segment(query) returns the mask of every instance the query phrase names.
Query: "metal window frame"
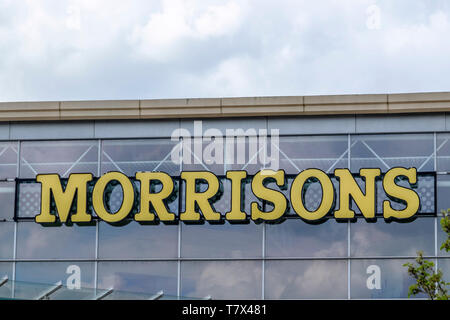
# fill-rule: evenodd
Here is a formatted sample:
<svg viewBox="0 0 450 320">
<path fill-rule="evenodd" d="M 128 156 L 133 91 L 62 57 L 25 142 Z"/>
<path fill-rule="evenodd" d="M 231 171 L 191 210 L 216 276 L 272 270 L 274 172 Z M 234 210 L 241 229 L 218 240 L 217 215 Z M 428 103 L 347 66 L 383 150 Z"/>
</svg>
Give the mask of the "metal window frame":
<svg viewBox="0 0 450 320">
<path fill-rule="evenodd" d="M 14 234 L 14 251 L 12 259 L 0 259 L 0 261 L 13 262 L 13 270 L 12 279 L 14 288 L 14 283 L 16 276 L 16 262 L 37 262 L 41 261 L 70 262 L 78 261 L 89 262 L 95 262 L 95 288 L 97 291 L 98 281 L 98 272 L 97 263 L 103 261 L 178 261 L 177 280 L 177 292 L 179 297 L 181 293 L 181 261 L 241 261 L 254 260 L 261 261 L 263 267 L 262 278 L 262 290 L 261 295 L 264 300 L 265 294 L 264 290 L 265 274 L 264 262 L 271 260 L 346 260 L 348 264 L 348 286 L 347 290 L 348 294 L 347 299 L 351 299 L 351 261 L 356 260 L 381 259 L 412 259 L 416 257 L 412 256 L 379 256 L 357 257 L 351 257 L 350 252 L 351 241 L 350 236 L 351 225 L 348 221 L 347 240 L 347 244 L 348 248 L 346 257 L 266 257 L 265 252 L 265 224 L 263 228 L 262 249 L 263 256 L 258 258 L 185 258 L 181 257 L 181 232 L 182 224 L 179 222 L 178 233 L 178 254 L 177 258 L 171 259 L 100 259 L 98 256 L 99 244 L 98 240 L 99 230 L 99 223 L 96 224 L 96 241 L 95 248 L 96 252 L 95 259 L 17 259 L 17 226 L 19 221 L 15 221 Z M 348 167 L 351 171 L 351 160 L 353 159 L 351 155 L 351 139 L 356 136 L 369 135 L 376 135 L 381 136 L 385 134 L 393 135 L 402 134 L 406 135 L 411 134 L 432 133 L 430 132 L 411 132 L 399 133 L 347 134 L 347 138 L 348 146 L 347 151 L 340 157 L 344 157 L 347 152 Z M 101 157 L 103 150 L 102 140 L 146 140 L 154 139 L 161 140 L 161 138 L 124 138 L 122 139 L 62 139 L 56 141 L 88 140 L 93 141 L 97 141 L 99 145 L 98 155 L 98 175 L 100 175 L 102 161 Z M 438 216 L 435 216 L 434 241 L 435 246 L 434 255 L 424 257 L 435 260 L 438 269 L 438 263 L 440 259 L 450 259 L 450 256 L 438 256 L 437 231 L 438 221 Z M 434 152 L 426 159 L 424 163 L 428 162 L 432 157 L 434 161 L 434 172 L 437 172 L 437 152 L 443 147 L 447 140 L 439 146 L 437 146 L 437 133 L 432 131 L 434 140 L 433 147 Z M 20 177 L 22 140 L 16 140 L 17 146 L 17 177 Z M 280 137 L 289 136 L 345 136 L 342 134 L 316 134 L 304 135 L 300 134 L 296 135 L 280 135 Z M 13 288 L 12 297 L 14 298 L 15 293 Z M 434 198 L 437 199 L 437 193 Z M 182 166 L 180 163 L 180 171 Z M 437 203 L 435 207 L 437 211 Z M 43 139 L 41 141 L 48 141 Z"/>
</svg>

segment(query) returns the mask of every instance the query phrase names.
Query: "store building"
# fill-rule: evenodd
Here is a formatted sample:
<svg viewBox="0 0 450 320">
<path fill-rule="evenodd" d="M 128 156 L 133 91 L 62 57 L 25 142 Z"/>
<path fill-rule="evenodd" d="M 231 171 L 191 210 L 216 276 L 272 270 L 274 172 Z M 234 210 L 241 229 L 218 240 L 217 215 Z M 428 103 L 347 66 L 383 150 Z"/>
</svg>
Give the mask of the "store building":
<svg viewBox="0 0 450 320">
<path fill-rule="evenodd" d="M 441 209 L 450 208 L 450 110 L 450 93 L 412 93 L 404 94 L 145 100 L 127 101 L 0 102 L 0 298 L 96 299 L 202 298 L 223 299 L 387 299 L 407 298 L 408 288 L 413 282 L 402 265 L 414 259 L 418 250 L 423 250 L 425 257 L 434 261 L 450 282 L 450 255 L 438 249 L 445 236 L 439 225 Z M 42 210 L 43 184 L 37 181 L 37 175 L 58 174 L 62 186 L 69 183 L 68 178 L 75 173 L 92 174 L 92 181 L 87 184 L 86 209 L 92 219 L 87 223 L 72 223 L 70 218 L 60 223 L 62 206 L 70 200 L 72 220 L 81 203 L 73 202 L 84 188 L 61 200 L 55 201 L 55 188 L 49 199 L 49 214 L 56 218 L 53 224 L 39 223 L 36 218 Z M 135 217 L 141 207 L 137 172 L 165 172 L 171 179 L 173 188 L 164 203 L 172 221 L 150 207 L 154 220 L 136 221 Z M 349 198 L 349 208 L 355 211 L 353 219 L 336 219 L 335 213 L 341 207 L 342 177 L 338 179 L 336 169 L 348 169 L 366 197 L 369 178 L 361 179 L 361 169 L 381 169 L 374 182 L 373 217 L 358 205 L 366 201 Z M 416 181 L 396 178 L 395 183 L 416 193 L 421 203 L 410 218 L 391 221 L 385 218 L 385 203 L 398 212 L 408 207 L 409 201 L 396 201 L 383 185 L 387 172 L 396 167 L 415 168 Z M 94 183 L 109 172 L 119 172 L 130 179 L 135 194 L 126 210 L 123 184 L 104 184 L 104 209 L 113 216 L 122 209 L 127 211 L 121 220 L 110 224 L 94 208 Z M 212 185 L 202 180 L 188 192 L 182 172 L 210 172 L 219 180 L 217 192 L 203 204 L 194 201 L 191 195 L 204 193 Z M 276 190 L 264 202 L 252 186 L 255 176 L 263 169 L 284 172 L 282 182 L 268 179 L 265 187 Z M 307 169 L 317 169 L 330 179 L 333 192 L 324 196 L 322 179 L 311 179 L 291 195 L 294 178 Z M 269 201 L 276 194 L 287 201 L 283 215 L 271 221 L 253 220 L 255 210 L 269 212 L 277 206 Z M 314 212 L 329 202 L 327 214 L 316 221 L 308 221 L 298 213 L 295 204 L 302 203 L 307 211 Z M 241 199 L 234 208 L 246 213 L 235 221 L 226 214 L 231 211 L 232 194 Z M 231 171 L 245 171 L 247 176 L 234 186 L 226 174 Z M 180 216 L 190 209 L 202 212 L 198 219 L 184 219 Z M 219 216 L 211 214 L 208 219 L 201 219 L 208 203 Z M 162 185 L 153 184 L 150 191 L 162 193 Z"/>
</svg>

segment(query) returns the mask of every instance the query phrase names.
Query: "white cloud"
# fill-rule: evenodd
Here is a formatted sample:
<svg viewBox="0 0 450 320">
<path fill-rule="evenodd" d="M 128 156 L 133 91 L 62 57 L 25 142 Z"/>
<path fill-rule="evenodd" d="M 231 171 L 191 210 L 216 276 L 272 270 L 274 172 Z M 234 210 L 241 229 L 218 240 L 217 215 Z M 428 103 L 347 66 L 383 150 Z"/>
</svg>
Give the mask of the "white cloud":
<svg viewBox="0 0 450 320">
<path fill-rule="evenodd" d="M 277 261 L 277 267 L 266 268 L 266 291 L 266 297 L 270 299 L 293 299 L 304 298 L 308 299 L 321 297 L 322 298 L 332 298 L 337 299 L 342 298 L 346 295 L 347 275 L 345 262 L 341 261 L 323 261 L 317 260 L 315 261 Z"/>
<path fill-rule="evenodd" d="M 228 2 L 223 5 L 215 6 L 208 6 L 203 10 L 197 1 L 169 0 L 164 0 L 162 6 L 162 11 L 151 14 L 149 19 L 144 26 L 136 26 L 133 31 L 129 40 L 131 45 L 135 47 L 137 54 L 156 61 L 165 61 L 176 58 L 183 58 L 179 53 L 183 51 L 183 47 L 189 46 L 190 41 L 206 40 L 211 37 L 218 37 L 233 33 L 237 30 L 241 22 L 242 16 L 242 11 L 240 6 L 234 2 Z"/>
<path fill-rule="evenodd" d="M 0 101 L 32 100 L 115 99 L 232 96 L 328 94 L 428 91 L 448 91 L 450 80 L 446 75 L 450 69 L 450 43 L 446 40 L 450 31 L 450 3 L 444 0 L 430 1 L 339 1 L 331 0 L 318 2 L 302 1 L 215 1 L 185 0 L 141 2 L 70 0 L 14 1 L 0 0 Z M 367 28 L 368 8 L 375 4 L 379 9 L 380 28 Z"/>
<path fill-rule="evenodd" d="M 197 34 L 202 37 L 209 36 L 221 36 L 235 32 L 241 24 L 242 14 L 242 8 L 236 2 L 229 2 L 221 6 L 210 6 L 206 8 L 205 12 L 196 19 L 194 28 Z"/>
<path fill-rule="evenodd" d="M 210 262 L 198 262 L 195 267 L 197 276 L 187 279 L 186 282 L 193 282 L 193 290 L 185 293 L 184 296 L 195 297 L 203 297 L 210 294 L 214 299 L 225 299 L 232 297 L 235 299 L 250 299 L 259 297 L 261 290 L 260 286 L 261 272 L 260 264 L 256 262 L 226 261 L 214 261 Z"/>
<path fill-rule="evenodd" d="M 420 50 L 417 52 L 429 52 L 430 49 L 435 50 L 444 50 L 448 52 L 450 48 L 448 41 L 443 41 L 442 37 L 445 33 L 450 31 L 450 27 L 449 18 L 447 14 L 441 11 L 438 11 L 429 15 L 427 23 L 422 24 L 402 25 L 390 29 L 389 32 L 384 34 L 384 41 L 386 50 L 391 56 L 400 53 L 405 53 L 405 51 L 416 50 Z"/>
</svg>

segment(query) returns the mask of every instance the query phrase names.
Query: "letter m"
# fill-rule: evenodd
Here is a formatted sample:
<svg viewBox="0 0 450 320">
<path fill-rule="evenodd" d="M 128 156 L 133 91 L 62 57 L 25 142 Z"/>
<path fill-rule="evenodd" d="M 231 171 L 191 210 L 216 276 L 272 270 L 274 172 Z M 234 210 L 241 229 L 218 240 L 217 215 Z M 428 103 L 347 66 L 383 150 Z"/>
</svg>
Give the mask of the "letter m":
<svg viewBox="0 0 450 320">
<path fill-rule="evenodd" d="M 71 214 L 71 222 L 91 222 L 91 215 L 87 214 L 87 182 L 92 181 L 92 174 L 77 173 L 70 175 L 64 190 L 59 176 L 58 174 L 40 174 L 36 176 L 36 181 L 41 183 L 41 212 L 35 218 L 36 223 L 52 223 L 56 222 L 56 216 L 51 213 L 51 197 L 53 193 L 54 204 L 60 221 L 64 223 L 68 220 L 69 214 L 76 197 L 76 212 Z"/>
</svg>

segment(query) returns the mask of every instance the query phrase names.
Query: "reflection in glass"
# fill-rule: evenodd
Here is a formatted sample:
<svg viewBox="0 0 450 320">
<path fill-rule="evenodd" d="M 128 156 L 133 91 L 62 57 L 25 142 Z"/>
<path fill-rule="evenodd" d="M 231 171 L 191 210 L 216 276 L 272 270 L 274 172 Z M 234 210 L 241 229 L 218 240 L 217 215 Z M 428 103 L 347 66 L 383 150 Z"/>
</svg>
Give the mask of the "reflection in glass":
<svg viewBox="0 0 450 320">
<path fill-rule="evenodd" d="M 444 242 L 447 238 L 448 236 L 444 231 L 440 223 L 442 218 L 442 216 L 438 216 L 436 219 L 438 220 L 436 221 L 437 227 L 437 255 L 440 256 L 450 256 L 450 252 L 446 252 L 445 249 L 440 250 L 441 247 Z"/>
<path fill-rule="evenodd" d="M 446 252 L 445 250 L 440 250 L 441 245 L 445 240 L 447 236 L 445 232 L 442 229 L 440 222 L 442 218 L 442 211 L 447 211 L 450 207 L 450 197 L 448 196 L 450 193 L 450 175 L 437 175 L 437 200 L 438 208 L 437 212 L 438 214 L 436 223 L 437 225 L 437 256 L 450 256 L 450 252 Z"/>
<path fill-rule="evenodd" d="M 173 162 L 171 156 L 172 149 L 176 146 L 177 142 L 172 141 L 169 139 L 142 139 L 138 140 L 105 140 L 102 144 L 102 154 L 101 173 L 103 174 L 109 171 L 118 171 L 130 176 L 135 176 L 135 172 L 146 171 L 161 171 L 171 175 L 178 175 L 180 170 L 180 165 Z"/>
<path fill-rule="evenodd" d="M 17 183 L 18 191 L 18 200 L 16 209 L 18 218 L 33 218 L 40 213 L 41 195 L 41 184 L 37 182 L 24 182 Z"/>
<path fill-rule="evenodd" d="M 262 200 L 256 197 L 252 191 L 251 186 L 251 181 L 248 182 L 250 183 L 245 183 L 244 188 L 244 197 L 242 201 L 244 201 L 244 208 L 243 213 L 244 211 L 247 215 L 251 215 L 251 204 L 255 202 L 262 210 Z M 278 185 L 275 190 L 279 190 Z M 269 185 L 268 188 L 274 188 Z"/>
<path fill-rule="evenodd" d="M 352 172 L 358 172 L 360 168 L 380 168 L 383 173 L 394 167 L 415 167 L 419 171 L 434 171 L 434 165 L 433 157 L 434 149 L 434 143 L 433 134 L 387 134 L 385 135 L 355 135 L 351 137 L 351 168 Z"/>
<path fill-rule="evenodd" d="M 44 291 L 58 282 L 61 281 L 63 285 L 72 288 L 75 296 L 78 290 L 75 285 L 79 279 L 80 288 L 94 288 L 94 262 L 82 262 L 76 261 L 74 262 L 16 262 L 16 279 L 18 282 L 25 282 L 21 285 L 17 285 L 15 291 L 15 297 L 25 299 L 34 299 Z"/>
<path fill-rule="evenodd" d="M 445 211 L 450 208 L 450 197 L 448 196 L 450 193 L 450 175 L 437 175 L 437 212 L 439 215 L 443 209 Z"/>
<path fill-rule="evenodd" d="M 213 207 L 215 211 L 220 213 L 223 217 L 224 220 L 225 218 L 226 213 L 230 211 L 231 209 L 231 181 L 225 178 L 226 177 L 220 177 L 219 180 L 221 185 L 218 190 L 222 190 L 222 192 L 221 196 L 213 203 Z M 206 191 L 207 187 L 207 184 L 200 184 L 200 191 L 202 192 Z M 185 192 L 185 189 L 183 189 L 183 192 Z M 242 194 L 241 197 L 242 199 Z"/>
<path fill-rule="evenodd" d="M 12 279 L 12 271 L 13 263 L 11 262 L 0 262 L 0 279 L 2 279 L 6 276 L 9 278 L 7 279 Z"/>
<path fill-rule="evenodd" d="M 443 280 L 447 282 L 450 282 L 450 259 L 446 258 L 447 259 L 441 259 L 438 259 L 438 268 L 442 271 L 443 275 Z"/>
<path fill-rule="evenodd" d="M 0 299 L 3 298 L 11 298 L 13 297 L 12 290 L 12 281 L 13 263 L 11 262 L 0 262 L 0 283 L 6 277 L 8 278 L 8 282 L 7 282 L 1 286 L 0 287 Z"/>
<path fill-rule="evenodd" d="M 11 142 L 0 142 L 0 179 L 15 178 L 17 174 L 17 143 Z"/>
<path fill-rule="evenodd" d="M 148 294 L 148 297 L 162 290 L 166 295 L 176 295 L 177 291 L 177 261 L 126 261 L 120 262 L 98 262 L 98 287 L 104 289 L 114 288 L 114 290 L 125 291 Z M 108 298 L 114 299 L 114 296 Z"/>
<path fill-rule="evenodd" d="M 450 134 L 448 133 L 437 133 L 436 145 L 437 159 L 437 171 L 440 172 L 449 172 L 450 170 Z"/>
<path fill-rule="evenodd" d="M 405 177 L 396 180 L 396 184 L 405 188 L 413 190 L 419 196 L 420 202 L 420 207 L 418 213 L 434 215 L 436 211 L 435 205 L 435 176 L 428 174 L 422 173 L 417 176 L 417 180 L 416 184 L 412 185 L 409 182 Z M 391 207 L 395 210 L 401 210 L 405 209 L 406 205 L 405 203 L 395 201 L 390 198 L 386 193 L 383 186 L 383 179 L 384 173 L 381 177 L 377 178 L 375 183 L 376 187 L 375 191 L 376 209 L 376 214 L 382 217 L 384 202 L 389 201 Z M 365 193 L 366 187 L 366 183 L 363 178 L 355 175 L 355 180 L 358 184 L 359 188 Z M 351 200 L 351 208 L 354 210 L 356 214 L 361 215 L 361 211 L 352 197 Z"/>
<path fill-rule="evenodd" d="M 308 224 L 300 219 L 288 219 L 280 224 L 266 224 L 266 257 L 340 257 L 347 256 L 347 223 L 337 223 L 334 219 L 330 219 L 319 225 Z"/>
<path fill-rule="evenodd" d="M 298 191 L 294 193 L 296 197 L 301 198 L 304 205 L 306 209 L 310 211 L 314 211 L 318 209 L 322 201 L 323 194 L 322 185 L 318 180 L 309 184 L 307 188 L 305 186 L 302 190 L 303 194 Z M 288 201 L 288 206 L 287 210 L 286 215 L 295 217 L 295 218 L 299 217 L 292 207 L 291 202 L 291 187 L 296 175 L 286 177 L 286 188 L 282 189 L 276 186 L 275 183 L 270 183 L 267 185 L 276 190 L 280 190 L 285 196 Z M 339 208 L 339 184 L 338 180 L 334 177 L 330 177 L 332 183 L 334 187 L 335 192 L 334 203 L 334 208 Z M 270 208 L 274 208 L 271 205 Z"/>
<path fill-rule="evenodd" d="M 71 287 L 66 286 L 68 285 L 64 285 L 59 289 L 48 297 L 51 300 L 93 300 L 102 293 L 102 290 L 98 290 L 96 292 L 95 288 L 85 288 L 81 287 L 78 289 Z"/>
<path fill-rule="evenodd" d="M 59 174 L 62 178 L 68 177 L 70 173 L 91 173 L 96 176 L 98 165 L 98 141 L 26 141 L 21 144 L 20 178 L 35 178 L 38 173 L 54 173 Z"/>
<path fill-rule="evenodd" d="M 434 255 L 434 219 L 422 217 L 407 223 L 400 223 L 396 222 L 386 223 L 383 218 L 377 219 L 377 223 L 367 223 L 364 218 L 357 219 L 357 222 L 350 225 L 351 241 L 350 245 L 351 249 L 351 255 L 356 257 L 373 256 L 416 256 L 417 250 L 422 250 L 425 255 Z"/>
<path fill-rule="evenodd" d="M 417 193 L 419 197 L 420 201 L 420 207 L 418 213 L 425 214 L 433 214 L 433 216 L 436 211 L 435 205 L 435 179 L 432 175 L 424 174 L 417 177 L 417 182 L 415 185 L 411 185 L 407 179 L 402 179 L 396 182 L 397 185 L 410 189 Z M 391 207 L 396 210 L 403 210 L 406 206 L 405 204 L 393 201 L 388 197 L 384 191 L 383 186 L 382 180 L 378 180 L 376 184 L 377 186 L 377 195 L 376 199 L 377 203 L 377 213 L 382 214 L 383 210 L 383 204 L 386 200 L 390 201 Z"/>
<path fill-rule="evenodd" d="M 187 160 L 184 158 L 182 166 L 182 171 L 208 171 L 212 172 L 217 175 L 225 175 L 224 157 L 220 153 L 224 148 L 223 143 L 220 149 L 220 143 L 215 144 L 213 143 L 209 148 L 208 146 L 212 142 L 203 142 L 201 148 L 198 148 L 199 152 L 195 149 L 193 141 L 190 148 L 187 144 L 183 144 L 183 154 L 186 153 L 188 154 L 187 158 L 191 160 Z M 211 147 L 214 146 L 220 150 L 217 150 Z M 218 152 L 216 155 L 216 151 Z"/>
<path fill-rule="evenodd" d="M 17 254 L 18 258 L 35 259 L 64 259 L 87 258 L 95 258 L 95 238 L 96 230 L 95 226 L 69 226 L 63 225 L 55 227 L 49 227 L 43 226 L 32 221 L 18 223 L 17 240 Z"/>
<path fill-rule="evenodd" d="M 351 298 L 356 299 L 399 298 L 408 298 L 408 287 L 415 283 L 414 279 L 407 274 L 407 267 L 403 267 L 403 263 L 412 262 L 415 260 L 383 259 L 377 260 L 351 260 Z M 415 298 L 423 297 L 423 295 L 419 295 Z"/>
<path fill-rule="evenodd" d="M 328 261 L 324 260 L 287 260 L 279 261 L 274 260 L 265 262 L 265 299 L 345 299 L 347 296 L 347 261 L 341 260 L 332 260 Z"/>
<path fill-rule="evenodd" d="M 228 144 L 224 143 L 225 166 L 226 170 L 245 170 L 250 176 L 265 168 L 269 168 L 271 165 L 270 157 L 274 155 L 274 150 L 279 151 L 276 149 L 269 147 L 270 139 L 266 139 L 253 135 L 249 137 L 242 136 L 230 138 Z M 264 154 L 264 149 L 266 152 L 266 157 Z M 271 168 L 276 170 L 279 168 Z"/>
<path fill-rule="evenodd" d="M 261 262 L 257 261 L 183 261 L 181 264 L 181 281 L 182 295 L 190 297 L 203 297 L 210 296 L 214 299 L 261 299 Z"/>
<path fill-rule="evenodd" d="M 181 295 L 188 297 L 203 297 L 211 295 L 213 299 L 260 299 L 262 294 L 262 260 L 263 248 L 265 248 L 265 298 L 272 299 L 323 298 L 346 298 L 348 281 L 347 256 L 348 224 L 329 220 L 319 225 L 310 225 L 298 218 L 286 220 L 280 224 L 268 224 L 212 225 L 207 222 L 202 225 L 141 225 L 133 221 L 120 227 L 101 222 L 98 231 L 98 259 L 124 260 L 129 259 L 167 259 L 173 261 L 99 261 L 98 266 L 98 286 L 103 289 L 114 288 L 115 292 L 108 299 L 147 298 L 161 290 L 168 296 L 175 296 L 177 292 L 178 265 L 181 266 Z M 415 256 L 417 250 L 424 250 L 426 255 L 435 255 L 434 231 L 436 218 L 417 218 L 414 222 L 386 224 L 382 218 L 372 224 L 360 219 L 350 226 L 351 256 L 365 259 L 354 259 L 351 263 L 351 298 L 404 298 L 412 281 L 402 265 L 406 261 L 398 259 L 366 260 L 370 256 Z M 80 266 L 82 287 L 94 287 L 96 226 L 75 226 L 44 227 L 33 222 L 19 222 L 17 233 L 17 258 L 22 259 L 91 259 L 91 262 L 17 262 L 16 280 L 45 283 L 25 292 L 26 285 L 17 285 L 17 297 L 32 298 L 59 280 L 66 286 L 71 275 L 69 266 Z M 239 153 L 236 143 L 233 158 L 228 164 L 179 164 L 172 162 L 171 152 L 177 143 L 169 139 L 103 140 L 101 154 L 101 172 L 120 171 L 133 177 L 137 171 L 164 171 L 171 175 L 179 175 L 181 166 L 184 170 L 208 170 L 223 176 L 227 170 L 247 170 L 250 176 L 264 167 L 257 151 L 251 150 L 247 136 L 243 145 L 244 154 Z M 433 134 L 390 134 L 386 135 L 356 135 L 351 138 L 351 162 L 354 173 L 363 167 L 379 167 L 384 173 L 392 166 L 415 167 L 422 171 L 433 171 Z M 90 172 L 97 176 L 99 150 L 97 141 L 22 141 L 20 169 L 22 178 L 35 178 L 37 173 L 58 173 L 65 178 L 72 172 Z M 300 136 L 296 137 L 280 137 L 279 152 L 279 167 L 292 175 L 311 167 L 331 172 L 337 168 L 346 168 L 348 164 L 348 136 Z M 39 212 L 40 184 L 27 184 L 19 189 L 19 217 L 33 217 Z M 0 143 L 0 178 L 14 178 L 17 171 L 17 143 Z M 0 220 L 12 220 L 14 212 L 14 182 L 0 182 Z M 14 222 L 0 222 L 0 259 L 13 259 Z M 450 208 L 450 175 L 439 175 L 437 186 L 438 207 L 427 211 L 434 212 Z M 439 171 L 450 171 L 450 144 L 445 142 L 448 135 L 438 134 L 437 162 Z M 213 206 L 223 215 L 230 210 L 230 181 L 223 180 L 224 195 Z M 307 208 L 314 210 L 319 204 L 322 192 L 319 184 L 314 184 L 307 190 Z M 107 204 L 113 213 L 119 208 L 122 200 L 121 187 L 115 186 Z M 256 201 L 262 204 L 251 192 L 251 186 L 249 182 L 245 186 L 245 211 L 250 215 L 250 204 Z M 75 296 L 66 291 L 59 291 L 53 298 L 88 297 L 93 292 L 79 290 Z M 375 264 L 380 270 L 380 289 L 368 287 L 368 280 L 376 269 Z M 4 273 L 12 277 L 12 262 L 0 262 L 0 279 Z M 423 191 L 426 198 L 421 204 L 430 207 L 434 196 L 426 184 Z M 439 267 L 448 275 L 450 268 L 450 259 L 439 259 Z M 438 249 L 445 236 L 438 222 L 437 229 Z M 181 262 L 177 261 L 178 253 L 178 232 L 181 228 Z M 315 257 L 321 260 L 276 260 L 274 259 Z M 178 200 L 170 204 L 171 211 L 178 212 Z M 438 255 L 446 258 L 450 253 L 438 250 Z M 282 193 L 289 199 L 290 187 Z M 268 183 L 269 188 L 280 189 L 273 183 Z M 338 257 L 330 261 L 321 258 Z M 209 144 L 203 143 L 203 152 Z M 268 147 L 269 154 L 276 149 Z M 379 206 L 384 198 L 378 197 Z M 333 178 L 333 183 L 338 186 L 337 180 Z M 336 202 L 339 195 L 336 187 Z"/>
<path fill-rule="evenodd" d="M 15 190 L 15 183 L 13 182 L 0 182 L 0 201 L 1 205 L 0 212 L 0 220 L 5 220 L 3 219 L 9 220 L 11 221 L 14 217 Z"/>
<path fill-rule="evenodd" d="M 141 225 L 134 221 L 122 226 L 113 226 L 104 222 L 100 222 L 99 227 L 99 258 L 106 258 L 129 259 L 138 258 L 173 258 L 177 257 L 178 229 L 178 225 L 166 225 L 162 223 L 158 225 Z"/>
<path fill-rule="evenodd" d="M 0 222 L 0 259 L 9 259 L 13 258 L 14 242 L 14 223 L 12 222 Z M 0 275 L 0 279 L 2 277 L 1 273 Z"/>
<path fill-rule="evenodd" d="M 113 290 L 112 293 L 107 295 L 106 297 L 102 298 L 102 300 L 151 300 L 155 299 L 160 300 L 171 300 L 196 299 L 196 297 L 179 297 L 175 295 L 169 295 L 162 290 L 155 293 L 143 292 L 135 292 L 119 290 Z M 104 290 L 107 291 L 109 290 Z"/>
<path fill-rule="evenodd" d="M 212 225 L 208 223 L 201 225 L 189 225 L 183 224 L 181 237 L 182 241 L 181 248 L 181 253 L 182 257 L 199 258 L 207 257 L 208 258 L 230 258 L 253 257 L 261 257 L 262 251 L 262 225 L 257 225 L 252 222 L 248 224 L 230 224 L 226 222 L 224 225 Z"/>
<path fill-rule="evenodd" d="M 287 174 L 297 174 L 301 171 L 310 168 L 317 168 L 327 173 L 331 173 L 337 168 L 348 168 L 348 140 L 347 136 L 297 136 L 295 137 L 280 137 L 280 168 L 285 170 Z"/>
</svg>

